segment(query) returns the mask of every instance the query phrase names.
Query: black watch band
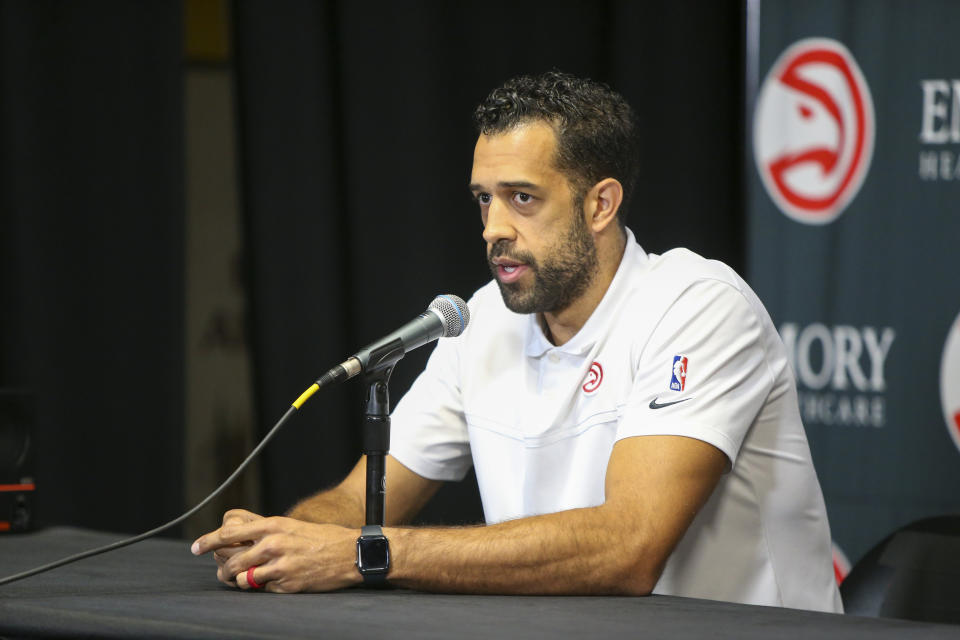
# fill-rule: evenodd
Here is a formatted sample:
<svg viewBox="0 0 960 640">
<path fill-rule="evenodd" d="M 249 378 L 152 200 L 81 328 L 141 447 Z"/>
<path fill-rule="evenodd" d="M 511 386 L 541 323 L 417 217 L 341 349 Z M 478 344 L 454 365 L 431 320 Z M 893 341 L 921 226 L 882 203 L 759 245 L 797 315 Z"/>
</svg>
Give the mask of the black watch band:
<svg viewBox="0 0 960 640">
<path fill-rule="evenodd" d="M 357 559 L 356 564 L 366 586 L 382 586 L 386 585 L 390 562 L 389 544 L 387 539 L 383 534 L 382 527 L 378 525 L 367 525 L 362 527 L 360 536 L 357 540 Z"/>
</svg>

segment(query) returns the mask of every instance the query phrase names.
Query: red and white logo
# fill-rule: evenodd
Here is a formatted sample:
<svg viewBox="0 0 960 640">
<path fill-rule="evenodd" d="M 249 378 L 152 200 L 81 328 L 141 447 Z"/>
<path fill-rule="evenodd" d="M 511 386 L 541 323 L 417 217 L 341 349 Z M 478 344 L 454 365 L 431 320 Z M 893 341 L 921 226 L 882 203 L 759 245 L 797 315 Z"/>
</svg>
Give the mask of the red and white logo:
<svg viewBox="0 0 960 640">
<path fill-rule="evenodd" d="M 960 316 L 958 316 L 951 328 L 946 340 L 942 357 L 940 375 L 940 382 L 941 402 L 948 430 L 955 445 L 960 449 Z"/>
<path fill-rule="evenodd" d="M 868 86 L 853 56 L 840 42 L 831 39 L 813 38 L 796 42 L 780 55 L 762 84 L 754 116 L 753 146 L 756 163 L 765 188 L 780 210 L 796 221 L 808 224 L 824 224 L 834 221 L 859 191 L 871 161 L 875 134 L 873 104 Z"/>
<path fill-rule="evenodd" d="M 583 391 L 589 394 L 595 391 L 600 385 L 603 379 L 603 369 L 599 362 L 594 361 L 591 365 L 582 387 Z"/>
</svg>

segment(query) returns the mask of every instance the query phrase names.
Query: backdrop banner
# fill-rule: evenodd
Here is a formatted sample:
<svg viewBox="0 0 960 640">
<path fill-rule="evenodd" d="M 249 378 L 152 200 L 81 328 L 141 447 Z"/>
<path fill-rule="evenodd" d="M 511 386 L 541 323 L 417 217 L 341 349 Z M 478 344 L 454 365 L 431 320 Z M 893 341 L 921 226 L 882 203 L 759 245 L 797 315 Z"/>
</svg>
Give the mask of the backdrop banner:
<svg viewBox="0 0 960 640">
<path fill-rule="evenodd" d="M 922 517 L 960 511 L 960 256 L 960 45 L 955 32 L 960 20 L 960 3 L 930 0 L 916 3 L 868 0 L 758 1 L 747 3 L 747 141 L 748 277 L 775 321 L 791 355 L 798 386 L 800 407 L 827 503 L 835 544 L 854 562 L 895 528 Z"/>
</svg>

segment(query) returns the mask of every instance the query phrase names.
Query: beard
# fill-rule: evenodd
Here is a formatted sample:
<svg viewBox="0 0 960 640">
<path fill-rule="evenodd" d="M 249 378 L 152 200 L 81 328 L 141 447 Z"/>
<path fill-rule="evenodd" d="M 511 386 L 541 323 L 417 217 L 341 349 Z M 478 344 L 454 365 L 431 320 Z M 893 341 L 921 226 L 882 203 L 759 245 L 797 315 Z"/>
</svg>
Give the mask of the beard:
<svg viewBox="0 0 960 640">
<path fill-rule="evenodd" d="M 597 273 L 598 261 L 596 246 L 586 225 L 584 212 L 579 207 L 567 234 L 549 249 L 541 263 L 531 253 L 524 251 L 509 252 L 509 243 L 505 240 L 499 240 L 493 245 L 488 256 L 488 263 L 496 279 L 497 268 L 490 260 L 500 256 L 528 264 L 534 279 L 533 286 L 526 287 L 518 282 L 504 283 L 497 279 L 502 297 L 507 308 L 516 313 L 557 313 L 566 309 L 587 290 Z"/>
</svg>

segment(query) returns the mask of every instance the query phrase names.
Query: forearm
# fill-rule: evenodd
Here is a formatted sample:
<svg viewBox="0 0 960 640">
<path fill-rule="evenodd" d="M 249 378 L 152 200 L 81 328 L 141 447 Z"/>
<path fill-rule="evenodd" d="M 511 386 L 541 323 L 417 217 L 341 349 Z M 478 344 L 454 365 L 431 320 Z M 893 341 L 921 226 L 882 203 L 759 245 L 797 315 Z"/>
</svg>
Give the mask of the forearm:
<svg viewBox="0 0 960 640">
<path fill-rule="evenodd" d="M 696 439 L 664 436 L 625 439 L 616 444 L 608 466 L 604 505 L 518 519 L 490 526 L 466 528 L 406 528 L 387 526 L 383 529 L 390 543 L 391 563 L 387 578 L 397 586 L 443 592 L 525 594 L 649 594 L 657 583 L 667 559 L 718 482 L 728 460 L 721 451 Z M 193 554 L 230 550 L 219 571 L 244 589 L 251 586 L 241 577 L 254 566 L 256 582 L 275 592 L 328 591 L 359 583 L 361 578 L 354 565 L 357 538 L 363 519 L 363 468 L 360 464 L 337 488 L 305 500 L 291 511 L 292 518 L 266 518 L 237 511 L 221 528 L 198 539 L 192 547 Z M 405 521 L 440 483 L 421 477 L 388 457 L 388 494 L 396 498 L 393 514 L 387 509 L 386 524 Z M 316 525 L 300 519 L 333 523 Z"/>
<path fill-rule="evenodd" d="M 361 458 L 344 480 L 334 488 L 324 491 L 303 500 L 293 507 L 287 515 L 293 518 L 309 522 L 335 524 L 357 528 L 365 524 L 366 460 Z M 387 456 L 386 463 L 387 498 L 385 506 L 385 523 L 393 525 L 409 522 L 437 490 L 442 482 L 424 478 L 403 466 L 391 456 Z"/>
<path fill-rule="evenodd" d="M 644 549 L 644 533 L 626 523 L 618 523 L 603 506 L 513 520 L 490 526 L 459 528 L 387 528 L 385 533 L 390 541 L 392 561 L 389 579 L 398 586 L 428 591 L 516 594 L 621 594 L 644 595 L 651 591 L 662 568 L 662 550 Z"/>
<path fill-rule="evenodd" d="M 345 490 L 342 486 L 337 486 L 304 499 L 299 502 L 286 513 L 289 517 L 308 522 L 319 523 L 338 524 L 346 527 L 357 528 L 363 526 L 365 514 L 363 502 L 353 492 Z"/>
</svg>

